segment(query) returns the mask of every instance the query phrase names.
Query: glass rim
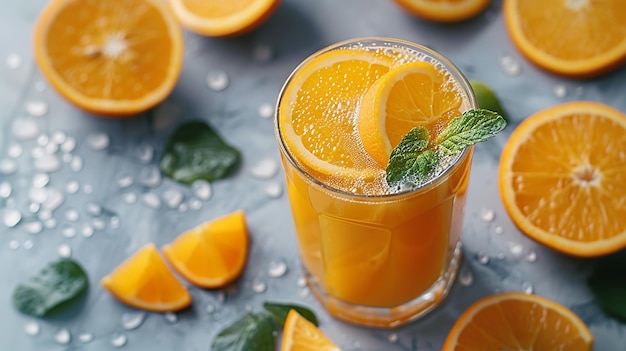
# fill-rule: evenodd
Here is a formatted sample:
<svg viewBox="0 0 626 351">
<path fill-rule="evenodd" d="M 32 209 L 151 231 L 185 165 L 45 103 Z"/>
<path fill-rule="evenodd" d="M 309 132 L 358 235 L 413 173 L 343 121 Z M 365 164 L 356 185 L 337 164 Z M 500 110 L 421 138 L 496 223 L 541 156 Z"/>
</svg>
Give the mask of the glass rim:
<svg viewBox="0 0 626 351">
<path fill-rule="evenodd" d="M 354 193 L 334 187 L 318 179 L 312 175 L 298 163 L 285 144 L 280 128 L 279 118 L 279 108 L 284 96 L 287 87 L 293 79 L 296 73 L 312 60 L 322 54 L 334 50 L 353 46 L 360 43 L 370 43 L 376 45 L 369 45 L 383 47 L 389 44 L 398 44 L 425 54 L 444 66 L 451 74 L 466 94 L 472 108 L 478 108 L 478 104 L 470 83 L 460 69 L 442 54 L 424 45 L 402 39 L 378 36 L 367 36 L 365 37 L 358 37 L 337 42 L 329 45 L 310 54 L 292 70 L 279 91 L 274 113 L 274 132 L 279 145 L 279 150 L 284 157 L 306 180 L 335 194 L 359 200 L 390 200 L 400 197 L 412 196 L 430 189 L 447 179 L 451 172 L 457 168 L 461 162 L 469 156 L 473 146 L 466 147 L 450 164 L 445 170 L 430 180 L 417 187 L 412 187 L 407 190 L 395 193 L 370 195 Z"/>
</svg>

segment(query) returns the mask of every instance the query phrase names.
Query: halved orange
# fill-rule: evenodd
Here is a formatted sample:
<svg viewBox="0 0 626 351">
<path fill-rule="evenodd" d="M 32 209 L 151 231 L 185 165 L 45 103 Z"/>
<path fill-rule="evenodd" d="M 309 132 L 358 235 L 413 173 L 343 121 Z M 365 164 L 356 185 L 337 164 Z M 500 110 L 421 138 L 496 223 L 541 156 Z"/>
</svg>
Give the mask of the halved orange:
<svg viewBox="0 0 626 351">
<path fill-rule="evenodd" d="M 407 11 L 418 17 L 438 22 L 457 22 L 469 19 L 476 16 L 486 9 L 492 0 L 395 0 L 399 5 Z"/>
<path fill-rule="evenodd" d="M 121 264 L 113 271 L 101 280 L 101 285 L 120 301 L 132 307 L 150 311 L 161 312 L 177 311 L 186 307 L 191 304 L 192 300 L 187 290 L 178 280 L 166 264 L 154 244 L 147 244 Z"/>
<path fill-rule="evenodd" d="M 281 347 L 281 351 L 340 351 L 342 350 L 329 339 L 312 323 L 300 315 L 299 313 L 292 309 L 288 314 L 283 329 L 283 333 Z"/>
<path fill-rule="evenodd" d="M 36 21 L 33 39 L 34 55 L 41 72 L 60 95 L 80 108 L 100 115 L 121 116 L 134 115 L 152 108 L 168 96 L 176 84 L 181 70 L 183 57 L 183 43 L 182 32 L 175 18 L 161 0 L 111 0 L 101 1 L 79 0 L 51 0 Z"/>
<path fill-rule="evenodd" d="M 163 247 L 163 252 L 170 263 L 178 273 L 195 285 L 204 288 L 217 288 L 222 287 L 238 278 L 244 270 L 248 254 L 248 233 L 243 210 L 239 210 L 227 215 L 202 224 L 181 234 L 172 242 Z"/>
<path fill-rule="evenodd" d="M 584 78 L 597 76 L 612 70 L 622 65 L 626 59 L 626 2 L 622 0 L 591 1 L 587 0 L 552 1 L 534 0 L 508 0 L 503 2 L 505 23 L 512 41 L 522 54 L 538 67 L 559 75 Z"/>
<path fill-rule="evenodd" d="M 288 80 L 282 92 L 278 107 L 278 125 L 280 135 L 288 150 L 304 168 L 318 179 L 331 183 L 337 179 L 373 179 L 385 171 L 363 151 L 362 143 L 356 135 L 353 118 L 365 90 L 388 71 L 394 63 L 392 58 L 381 51 L 369 51 L 362 49 L 337 49 L 319 54 L 304 62 Z"/>
<path fill-rule="evenodd" d="M 202 35 L 209 36 L 230 36 L 242 34 L 251 31 L 267 20 L 273 13 L 280 4 L 280 0 L 169 0 L 170 5 L 181 24 L 190 30 Z"/>
<path fill-rule="evenodd" d="M 467 101 L 448 73 L 439 70 L 430 63 L 424 62 L 412 62 L 395 67 L 369 87 L 362 98 L 357 120 L 358 133 L 363 142 L 365 149 L 376 161 L 381 168 L 386 168 L 392 150 L 411 129 L 417 126 L 424 126 L 428 128 L 433 138 L 455 117 L 459 116 L 470 107 Z"/>
<path fill-rule="evenodd" d="M 586 101 L 576 101 L 553 106 L 536 113 L 525 120 L 515 129 L 504 147 L 501 157 L 499 171 L 499 182 L 500 194 L 505 208 L 513 221 L 524 234 L 544 245 L 568 254 L 584 257 L 590 257 L 613 253 L 626 247 L 626 115 L 620 111 L 604 104 Z"/>
<path fill-rule="evenodd" d="M 478 350 L 489 351 L 512 350 L 550 350 L 573 351 L 591 351 L 593 344 L 593 336 L 588 328 L 579 317 L 570 310 L 559 303 L 543 297 L 517 292 L 508 292 L 488 296 L 476 302 L 466 309 L 450 330 L 443 347 L 443 351 L 469 351 Z"/>
</svg>

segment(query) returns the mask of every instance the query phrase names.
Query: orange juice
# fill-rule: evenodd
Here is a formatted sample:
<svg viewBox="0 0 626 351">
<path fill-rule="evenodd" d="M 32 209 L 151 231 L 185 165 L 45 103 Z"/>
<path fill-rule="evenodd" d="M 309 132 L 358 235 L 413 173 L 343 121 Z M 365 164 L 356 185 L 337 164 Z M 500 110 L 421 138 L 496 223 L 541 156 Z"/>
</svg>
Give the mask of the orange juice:
<svg viewBox="0 0 626 351">
<path fill-rule="evenodd" d="M 416 87 L 414 96 L 408 97 L 418 108 L 420 116 L 399 118 L 404 129 L 422 122 L 435 134 L 450 118 L 476 106 L 471 87 L 461 73 L 446 59 L 430 49 L 404 41 L 381 38 L 363 38 L 336 44 L 313 55 L 296 68 L 281 91 L 277 107 L 276 128 L 304 273 L 312 290 L 332 315 L 359 324 L 377 326 L 395 326 L 417 318 L 440 303 L 447 293 L 455 277 L 460 254 L 459 241 L 473 148 L 469 148 L 440 167 L 426 184 L 410 189 L 391 189 L 385 179 L 385 170 L 369 151 L 372 145 L 364 145 L 363 132 L 359 130 L 359 118 L 363 118 L 364 96 L 373 97 L 379 80 L 396 68 L 413 61 L 423 61 L 429 64 L 423 76 L 406 80 Z M 389 102 L 388 111 L 407 101 L 402 97 L 396 102 Z M 399 127 L 388 120 L 387 131 Z M 420 122 L 407 121 L 412 118 Z"/>
</svg>

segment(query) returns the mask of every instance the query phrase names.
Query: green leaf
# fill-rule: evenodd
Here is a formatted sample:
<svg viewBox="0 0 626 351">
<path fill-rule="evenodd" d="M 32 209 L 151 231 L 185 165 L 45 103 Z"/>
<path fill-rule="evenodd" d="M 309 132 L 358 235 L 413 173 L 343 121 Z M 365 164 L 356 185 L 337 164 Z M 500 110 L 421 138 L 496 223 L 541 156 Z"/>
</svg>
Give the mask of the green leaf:
<svg viewBox="0 0 626 351">
<path fill-rule="evenodd" d="M 504 129 L 507 123 L 503 117 L 497 113 L 489 110 L 480 109 L 478 110 L 467 110 L 463 115 L 452 120 L 448 126 L 440 133 L 435 142 L 443 153 L 449 155 L 461 152 L 466 147 L 481 142 L 485 141 L 499 132 Z"/>
<path fill-rule="evenodd" d="M 256 313 L 248 312 L 232 324 L 224 329 L 217 335 L 212 344 L 210 350 L 215 351 L 275 351 L 275 339 L 274 334 L 277 330 L 271 317 L 264 313 Z"/>
<path fill-rule="evenodd" d="M 428 149 L 430 137 L 427 128 L 420 126 L 412 129 L 405 135 L 396 148 L 393 149 L 390 158 L 386 171 L 386 179 L 389 186 L 393 188 L 405 185 L 414 186 L 426 181 L 439 162 L 439 158 L 436 153 Z"/>
<path fill-rule="evenodd" d="M 50 264 L 23 284 L 19 284 L 15 289 L 12 297 L 13 305 L 21 312 L 32 316 L 41 317 L 45 315 L 53 309 L 63 304 L 73 301 L 87 290 L 88 283 L 88 279 L 86 274 L 80 265 L 76 262 L 70 259 L 63 259 Z"/>
<path fill-rule="evenodd" d="M 241 156 L 239 151 L 225 142 L 209 125 L 201 121 L 192 121 L 181 125 L 170 136 L 160 163 L 160 169 L 165 175 L 181 183 L 190 184 L 197 180 L 201 179 L 212 181 L 224 178 L 233 173 L 240 164 Z"/>
<path fill-rule="evenodd" d="M 478 104 L 480 108 L 489 110 L 494 111 L 498 113 L 508 120 L 506 112 L 502 106 L 498 98 L 491 88 L 486 84 L 480 81 L 472 80 L 470 83 L 474 91 Z"/>
<path fill-rule="evenodd" d="M 626 268 L 626 256 L 623 256 L 625 259 L 619 260 L 615 258 L 607 260 L 595 267 L 587 282 L 590 289 L 599 305 L 609 314 L 626 323 L 626 279 L 624 279 L 624 272 Z"/>
<path fill-rule="evenodd" d="M 263 306 L 268 313 L 282 326 L 284 323 L 290 310 L 292 309 L 299 313 L 303 317 L 308 320 L 316 326 L 318 326 L 318 320 L 314 312 L 306 307 L 297 305 L 289 304 L 282 304 L 269 302 L 265 302 Z"/>
</svg>

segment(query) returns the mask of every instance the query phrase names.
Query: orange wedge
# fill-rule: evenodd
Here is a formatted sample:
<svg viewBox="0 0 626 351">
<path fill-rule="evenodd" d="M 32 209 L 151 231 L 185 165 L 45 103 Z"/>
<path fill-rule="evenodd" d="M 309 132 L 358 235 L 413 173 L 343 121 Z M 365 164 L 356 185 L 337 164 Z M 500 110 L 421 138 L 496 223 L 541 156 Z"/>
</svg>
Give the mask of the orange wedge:
<svg viewBox="0 0 626 351">
<path fill-rule="evenodd" d="M 101 285 L 120 301 L 132 307 L 150 311 L 160 312 L 177 311 L 190 305 L 192 301 L 191 297 L 187 290 L 177 279 L 168 267 L 156 248 L 153 244 L 148 244 L 134 254 L 121 264 L 112 272 L 101 280 Z"/>
<path fill-rule="evenodd" d="M 284 323 L 282 340 L 281 351 L 341 351 L 341 349 L 337 346 L 320 331 L 317 327 L 294 310 L 290 310 Z"/>
<path fill-rule="evenodd" d="M 202 35 L 209 36 L 230 36 L 242 34 L 250 31 L 266 21 L 273 13 L 280 4 L 280 0 L 169 0 L 170 5 L 181 24 L 190 30 Z"/>
<path fill-rule="evenodd" d="M 611 107 L 596 102 L 578 101 L 554 106 L 539 112 L 528 118 L 515 129 L 502 152 L 499 171 L 500 194 L 505 208 L 513 221 L 524 234 L 544 245 L 568 254 L 584 257 L 598 256 L 618 251 L 626 247 L 626 114 Z"/>
<path fill-rule="evenodd" d="M 593 336 L 585 324 L 570 310 L 558 303 L 543 297 L 516 292 L 508 292 L 489 296 L 478 301 L 469 307 L 454 324 L 447 337 L 443 349 L 445 351 L 471 351 L 476 350 L 489 351 L 512 350 L 550 350 L 573 351 L 591 351 L 593 344 Z"/>
<path fill-rule="evenodd" d="M 60 95 L 80 108 L 100 115 L 121 116 L 134 115 L 152 108 L 168 96 L 176 84 L 181 70 L 183 57 L 183 42 L 182 33 L 176 20 L 160 0 L 112 0 L 100 1 L 78 0 L 51 0 L 35 24 L 33 40 L 34 55 L 41 72 Z"/>
<path fill-rule="evenodd" d="M 585 1 L 506 0 L 504 4 L 504 15 L 506 27 L 513 42 L 523 55 L 540 68 L 560 75 L 572 77 L 594 77 L 610 71 L 622 65 L 626 58 L 626 2 L 622 0 Z"/>
<path fill-rule="evenodd" d="M 411 62 L 394 68 L 373 84 L 366 92 L 362 99 L 357 121 L 358 132 L 363 142 L 365 149 L 376 161 L 381 168 L 386 168 L 392 150 L 411 129 L 417 126 L 424 126 L 428 128 L 433 138 L 453 118 L 461 115 L 469 106 L 459 87 L 455 86 L 449 75 L 439 70 L 429 63 L 425 62 Z"/>
<path fill-rule="evenodd" d="M 396 0 L 394 1 L 407 11 L 418 17 L 429 20 L 439 22 L 456 22 L 469 19 L 481 13 L 490 4 L 491 0 Z"/>
<path fill-rule="evenodd" d="M 240 210 L 203 224 L 183 233 L 172 242 L 162 247 L 164 254 L 176 271 L 193 284 L 203 288 L 217 288 L 222 287 L 238 278 L 245 268 L 248 252 L 248 233 L 246 225 L 244 212 Z"/>
</svg>

